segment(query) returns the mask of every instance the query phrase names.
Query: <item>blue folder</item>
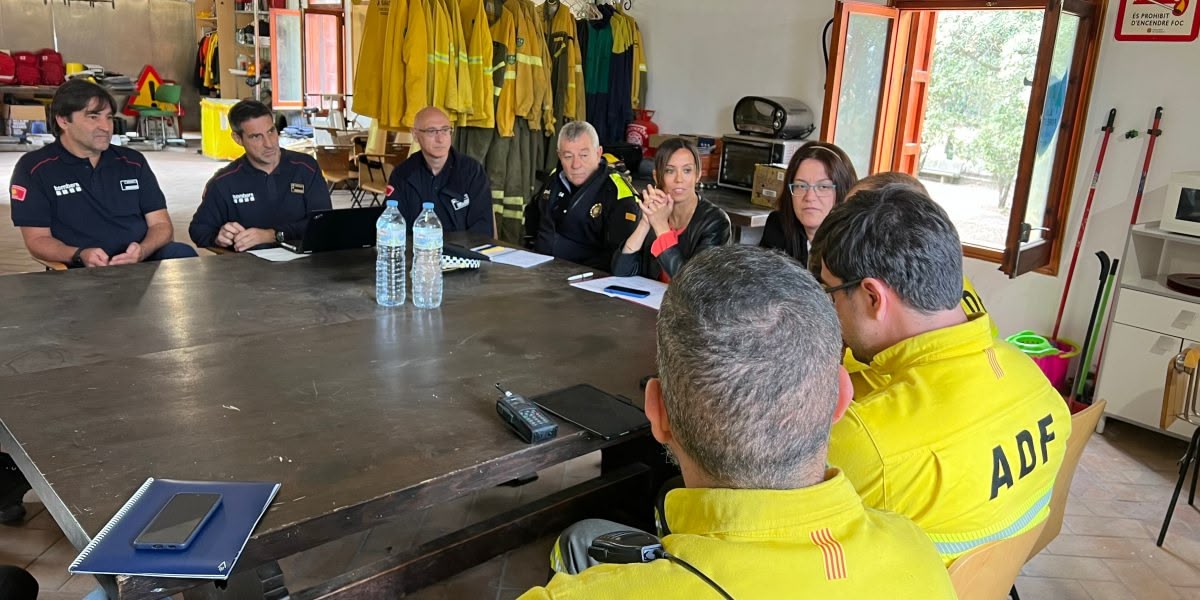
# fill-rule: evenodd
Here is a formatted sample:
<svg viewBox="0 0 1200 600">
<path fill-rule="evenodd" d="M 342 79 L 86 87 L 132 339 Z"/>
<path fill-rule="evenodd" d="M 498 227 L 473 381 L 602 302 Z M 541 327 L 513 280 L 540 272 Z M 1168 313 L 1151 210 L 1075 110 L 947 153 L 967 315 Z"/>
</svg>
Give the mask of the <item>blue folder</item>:
<svg viewBox="0 0 1200 600">
<path fill-rule="evenodd" d="M 68 569 L 71 573 L 125 575 L 223 580 L 228 578 L 253 531 L 280 488 L 280 484 L 267 482 L 199 482 L 149 478 L 78 556 Z M 194 493 L 220 493 L 222 497 L 220 505 L 186 550 L 140 550 L 133 547 L 134 540 L 174 495 L 181 492 Z"/>
</svg>

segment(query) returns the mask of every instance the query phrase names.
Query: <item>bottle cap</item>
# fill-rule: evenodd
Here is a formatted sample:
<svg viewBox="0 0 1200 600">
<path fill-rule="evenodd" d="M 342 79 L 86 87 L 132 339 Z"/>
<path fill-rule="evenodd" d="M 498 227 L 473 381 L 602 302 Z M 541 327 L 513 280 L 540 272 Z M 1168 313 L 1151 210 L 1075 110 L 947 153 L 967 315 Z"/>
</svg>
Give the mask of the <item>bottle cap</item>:
<svg viewBox="0 0 1200 600">
<path fill-rule="evenodd" d="M 425 202 L 421 205 L 423 209 L 433 209 L 435 205 L 431 202 Z"/>
<path fill-rule="evenodd" d="M 390 199 L 386 201 L 386 206 L 395 208 L 398 207 L 398 200 Z"/>
</svg>

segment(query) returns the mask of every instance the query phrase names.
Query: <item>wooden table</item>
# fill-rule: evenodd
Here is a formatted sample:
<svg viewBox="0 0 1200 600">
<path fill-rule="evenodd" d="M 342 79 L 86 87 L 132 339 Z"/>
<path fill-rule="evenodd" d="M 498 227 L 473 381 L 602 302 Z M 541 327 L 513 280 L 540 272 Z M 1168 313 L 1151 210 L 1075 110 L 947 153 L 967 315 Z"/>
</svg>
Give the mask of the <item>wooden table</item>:
<svg viewBox="0 0 1200 600">
<path fill-rule="evenodd" d="M 496 381 L 528 397 L 582 382 L 640 401 L 639 378 L 654 371 L 654 310 L 569 287 L 564 280 L 580 267 L 559 260 L 528 270 L 488 263 L 479 271 L 447 274 L 443 307 L 433 310 L 377 307 L 373 297 L 373 249 L 314 255 L 291 263 L 270 263 L 249 255 L 228 255 L 113 268 L 9 276 L 0 281 L 0 422 L 0 445 L 12 455 L 72 544 L 81 549 L 148 476 L 200 480 L 265 480 L 282 482 L 281 492 L 252 537 L 237 567 L 243 572 L 425 507 L 593 452 L 607 445 L 564 422 L 555 441 L 526 446 L 495 415 Z M 423 546 L 415 552 L 333 581 L 311 597 L 394 597 L 494 556 L 598 508 L 650 489 L 636 465 L 623 466 L 606 458 L 605 476 L 597 480 Z M 150 598 L 194 587 L 197 581 L 119 577 L 100 579 L 114 598 Z M 646 444 L 646 436 L 623 445 Z"/>
</svg>

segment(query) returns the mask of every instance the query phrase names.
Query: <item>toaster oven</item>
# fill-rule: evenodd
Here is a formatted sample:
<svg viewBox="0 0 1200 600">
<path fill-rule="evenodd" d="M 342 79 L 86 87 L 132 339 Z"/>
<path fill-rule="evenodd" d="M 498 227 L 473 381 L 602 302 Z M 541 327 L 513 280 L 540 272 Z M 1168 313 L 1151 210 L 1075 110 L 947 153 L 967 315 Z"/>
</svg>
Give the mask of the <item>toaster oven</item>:
<svg viewBox="0 0 1200 600">
<path fill-rule="evenodd" d="M 748 191 L 752 189 L 756 164 L 786 164 L 791 160 L 792 156 L 805 142 L 801 140 L 784 140 L 742 135 L 727 135 L 722 138 L 722 154 L 718 180 L 718 186 Z"/>
</svg>

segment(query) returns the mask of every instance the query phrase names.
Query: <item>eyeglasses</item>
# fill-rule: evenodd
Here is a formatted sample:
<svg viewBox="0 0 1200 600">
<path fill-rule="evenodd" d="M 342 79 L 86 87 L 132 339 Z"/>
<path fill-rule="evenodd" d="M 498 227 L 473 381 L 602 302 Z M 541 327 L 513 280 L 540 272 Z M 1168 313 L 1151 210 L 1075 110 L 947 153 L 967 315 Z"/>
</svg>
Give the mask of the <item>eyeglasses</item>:
<svg viewBox="0 0 1200 600">
<path fill-rule="evenodd" d="M 823 182 L 814 184 L 810 184 L 806 182 L 792 182 L 787 186 L 790 192 L 794 195 L 803 195 L 812 190 L 819 195 L 830 195 L 836 188 L 836 184 L 832 182 Z"/>
<path fill-rule="evenodd" d="M 862 283 L 863 279 L 859 278 L 860 279 L 854 279 L 835 286 L 823 286 L 824 291 L 831 296 L 838 291 L 849 289 Z"/>
<path fill-rule="evenodd" d="M 444 135 L 449 135 L 453 132 L 453 128 L 449 127 L 444 127 L 438 128 L 417 129 L 416 132 L 433 137 Z"/>
</svg>

